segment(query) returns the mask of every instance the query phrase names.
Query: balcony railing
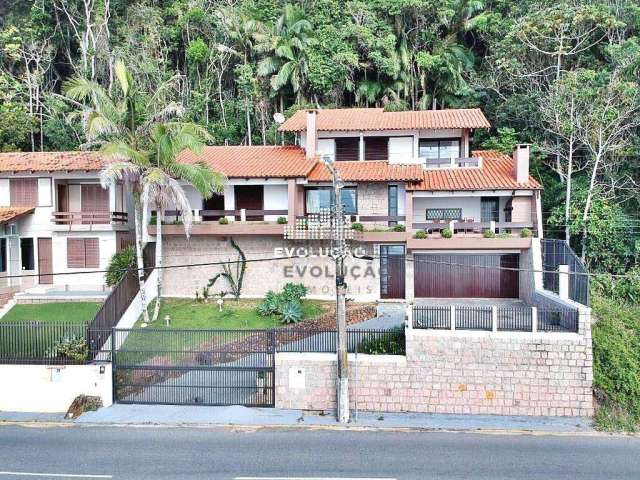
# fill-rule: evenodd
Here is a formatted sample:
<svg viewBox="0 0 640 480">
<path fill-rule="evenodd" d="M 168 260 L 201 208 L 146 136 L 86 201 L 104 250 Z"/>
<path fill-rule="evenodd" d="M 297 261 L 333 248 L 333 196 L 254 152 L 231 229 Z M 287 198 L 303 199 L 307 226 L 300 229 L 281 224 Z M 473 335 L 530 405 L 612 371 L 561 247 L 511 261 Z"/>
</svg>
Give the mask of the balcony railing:
<svg viewBox="0 0 640 480">
<path fill-rule="evenodd" d="M 480 157 L 458 158 L 425 158 L 421 158 L 424 162 L 426 168 L 441 168 L 480 167 L 482 163 L 482 159 Z"/>
<path fill-rule="evenodd" d="M 481 234 L 488 230 L 498 233 L 508 230 L 521 230 L 525 228 L 530 229 L 534 233 L 534 226 L 532 222 L 477 222 L 472 220 L 464 221 L 457 221 L 438 220 L 426 222 L 414 222 L 412 226 L 414 230 L 423 230 L 428 233 L 439 232 L 445 229 L 450 229 L 456 234 Z"/>
<path fill-rule="evenodd" d="M 279 209 L 266 210 L 248 209 L 222 210 L 197 210 L 192 210 L 193 218 L 195 222 L 216 222 L 223 217 L 233 217 L 237 220 L 243 222 L 259 221 L 263 222 L 265 216 L 287 217 L 289 210 Z M 164 222 L 180 221 L 182 213 L 177 210 L 169 210 L 165 212 Z M 152 217 L 157 212 L 151 211 Z"/>
<path fill-rule="evenodd" d="M 52 216 L 52 220 L 55 225 L 66 225 L 70 226 L 75 225 L 125 225 L 128 221 L 128 214 L 125 212 L 53 212 Z"/>
</svg>

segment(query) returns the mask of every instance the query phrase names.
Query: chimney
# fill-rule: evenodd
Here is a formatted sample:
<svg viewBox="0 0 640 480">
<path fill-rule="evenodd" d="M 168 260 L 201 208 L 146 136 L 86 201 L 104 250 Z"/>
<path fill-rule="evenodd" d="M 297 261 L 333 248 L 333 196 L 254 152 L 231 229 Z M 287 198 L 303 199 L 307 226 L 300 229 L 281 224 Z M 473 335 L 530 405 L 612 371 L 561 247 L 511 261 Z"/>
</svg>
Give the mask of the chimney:
<svg viewBox="0 0 640 480">
<path fill-rule="evenodd" d="M 529 144 L 517 144 L 513 152 L 513 158 L 514 162 L 513 171 L 513 175 L 517 183 L 524 183 L 528 182 L 529 178 Z"/>
<path fill-rule="evenodd" d="M 306 118 L 306 142 L 305 146 L 306 156 L 307 159 L 311 159 L 315 158 L 316 154 L 317 144 L 317 129 L 316 125 L 317 115 L 317 110 L 308 110 Z"/>
</svg>

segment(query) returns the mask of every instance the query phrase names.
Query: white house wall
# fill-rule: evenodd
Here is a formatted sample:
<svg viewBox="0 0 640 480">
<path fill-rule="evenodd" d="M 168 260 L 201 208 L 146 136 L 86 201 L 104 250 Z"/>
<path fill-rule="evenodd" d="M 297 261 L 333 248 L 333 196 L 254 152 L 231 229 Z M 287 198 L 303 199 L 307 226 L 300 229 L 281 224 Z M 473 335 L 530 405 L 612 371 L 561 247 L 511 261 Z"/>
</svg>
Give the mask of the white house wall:
<svg viewBox="0 0 640 480">
<path fill-rule="evenodd" d="M 458 197 L 454 199 L 443 197 L 427 198 L 419 197 L 413 199 L 413 204 L 414 212 L 413 221 L 417 223 L 423 223 L 427 222 L 426 217 L 426 208 L 462 208 L 462 218 L 472 218 L 477 221 L 480 221 L 481 215 L 481 202 L 479 197 Z"/>
<path fill-rule="evenodd" d="M 52 178 L 38 178 L 38 205 L 36 205 L 40 207 L 47 206 L 53 206 L 52 183 Z"/>
<path fill-rule="evenodd" d="M 264 210 L 288 210 L 288 185 L 267 185 L 264 186 Z M 276 221 L 280 215 L 265 215 L 265 221 Z"/>
<path fill-rule="evenodd" d="M 9 178 L 0 178 L 0 207 L 6 207 L 10 206 L 10 193 Z"/>
</svg>

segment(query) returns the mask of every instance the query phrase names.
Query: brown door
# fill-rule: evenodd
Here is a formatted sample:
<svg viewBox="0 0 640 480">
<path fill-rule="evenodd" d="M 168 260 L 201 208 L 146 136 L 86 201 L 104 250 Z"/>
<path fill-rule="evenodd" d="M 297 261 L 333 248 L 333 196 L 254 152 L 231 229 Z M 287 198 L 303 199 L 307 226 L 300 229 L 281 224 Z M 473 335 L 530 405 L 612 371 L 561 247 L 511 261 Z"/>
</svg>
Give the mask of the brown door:
<svg viewBox="0 0 640 480">
<path fill-rule="evenodd" d="M 64 184 L 59 184 L 57 187 L 57 211 L 62 212 L 68 212 L 68 186 Z"/>
<path fill-rule="evenodd" d="M 392 299 L 400 299 L 405 298 L 405 250 L 403 245 L 380 245 L 380 284 L 381 298 Z"/>
<path fill-rule="evenodd" d="M 235 209 L 238 210 L 242 209 L 251 210 L 263 210 L 263 202 L 264 194 L 262 185 L 250 185 L 246 186 L 235 186 L 234 190 L 235 196 Z M 247 215 L 246 220 L 263 220 L 265 216 L 261 215 Z M 240 216 L 236 216 L 236 220 L 240 220 Z"/>
<path fill-rule="evenodd" d="M 438 298 L 517 298 L 519 293 L 519 277 L 517 269 L 519 264 L 519 254 L 414 254 L 414 287 L 415 297 Z"/>
<path fill-rule="evenodd" d="M 53 277 L 51 274 L 53 273 L 52 258 L 52 238 L 38 238 L 38 262 L 39 284 L 53 284 Z"/>
</svg>

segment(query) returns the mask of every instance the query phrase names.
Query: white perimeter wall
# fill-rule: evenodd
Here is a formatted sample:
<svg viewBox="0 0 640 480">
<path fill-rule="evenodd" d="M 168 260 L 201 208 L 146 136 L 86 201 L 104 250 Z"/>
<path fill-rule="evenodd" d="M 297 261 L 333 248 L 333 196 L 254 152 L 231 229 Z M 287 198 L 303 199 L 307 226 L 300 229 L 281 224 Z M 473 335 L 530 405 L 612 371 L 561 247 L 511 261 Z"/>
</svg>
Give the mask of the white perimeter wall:
<svg viewBox="0 0 640 480">
<path fill-rule="evenodd" d="M 2 387 L 0 395 L 0 411 L 27 412 L 66 412 L 68 408 L 76 397 L 81 394 L 100 397 L 104 406 L 112 405 L 112 381 L 111 364 L 105 364 L 56 366 L 36 365 L 0 365 L 0 383 Z M 104 372 L 100 373 L 102 367 Z"/>
</svg>

